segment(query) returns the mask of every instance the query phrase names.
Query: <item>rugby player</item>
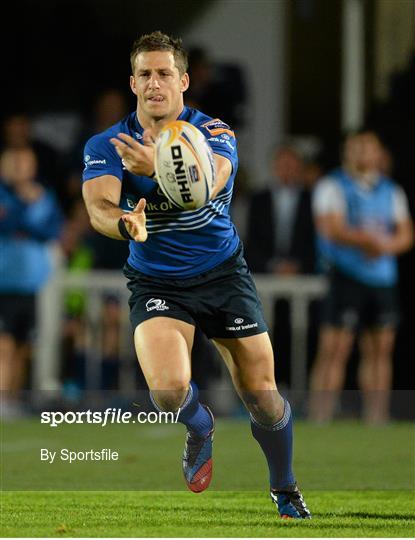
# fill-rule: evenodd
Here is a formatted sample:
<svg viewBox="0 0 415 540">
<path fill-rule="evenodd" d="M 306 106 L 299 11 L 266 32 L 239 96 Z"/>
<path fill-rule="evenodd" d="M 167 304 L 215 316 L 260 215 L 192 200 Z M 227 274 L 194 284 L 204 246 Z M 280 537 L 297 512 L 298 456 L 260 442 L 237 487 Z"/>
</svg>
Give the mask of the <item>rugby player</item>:
<svg viewBox="0 0 415 540">
<path fill-rule="evenodd" d="M 179 419 L 187 428 L 183 470 L 187 486 L 196 493 L 208 488 L 212 472 L 212 446 L 214 419 L 210 410 L 199 402 L 197 386 L 191 380 L 191 352 L 196 324 L 214 342 L 225 360 L 237 391 L 250 413 L 252 432 L 262 449 L 269 465 L 271 496 L 282 517 L 309 518 L 310 514 L 299 491 L 292 469 L 292 417 L 289 403 L 279 395 L 275 382 L 273 353 L 254 283 L 243 257 L 241 243 L 229 216 L 229 208 L 238 161 L 235 137 L 229 126 L 198 111 L 184 106 L 183 95 L 189 85 L 187 55 L 180 42 L 158 31 L 138 39 L 132 47 L 130 87 L 137 98 L 137 109 L 113 127 L 91 138 L 86 144 L 83 194 L 93 227 L 99 232 L 112 238 L 129 241 L 130 253 L 124 272 L 129 281 L 131 317 L 137 356 L 146 379 L 154 407 L 164 411 L 180 411 Z M 161 128 L 175 119 L 186 121 L 198 127 L 208 139 L 214 154 L 217 182 L 210 201 L 205 207 L 192 211 L 180 212 L 169 203 L 158 186 L 154 173 L 154 140 Z"/>
</svg>

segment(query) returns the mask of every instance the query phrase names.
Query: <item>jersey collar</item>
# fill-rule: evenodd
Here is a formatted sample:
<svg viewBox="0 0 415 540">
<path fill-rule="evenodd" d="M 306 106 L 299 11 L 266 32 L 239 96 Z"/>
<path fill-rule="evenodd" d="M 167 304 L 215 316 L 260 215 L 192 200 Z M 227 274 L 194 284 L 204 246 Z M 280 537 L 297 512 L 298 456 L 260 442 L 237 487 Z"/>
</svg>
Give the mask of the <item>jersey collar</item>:
<svg viewBox="0 0 415 540">
<path fill-rule="evenodd" d="M 139 122 L 136 111 L 135 110 L 132 114 L 133 118 L 133 127 L 134 135 L 137 140 L 142 139 L 143 132 L 144 130 L 140 123 Z M 184 106 L 182 111 L 178 117 L 177 120 L 185 120 L 189 115 L 189 108 L 186 106 Z"/>
</svg>

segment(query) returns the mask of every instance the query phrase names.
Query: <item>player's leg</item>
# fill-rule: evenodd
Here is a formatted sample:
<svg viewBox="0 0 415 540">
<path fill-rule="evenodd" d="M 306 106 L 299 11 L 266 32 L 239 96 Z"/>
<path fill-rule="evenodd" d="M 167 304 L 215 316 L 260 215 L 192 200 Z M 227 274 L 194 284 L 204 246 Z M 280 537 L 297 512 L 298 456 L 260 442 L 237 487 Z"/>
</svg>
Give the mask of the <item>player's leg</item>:
<svg viewBox="0 0 415 540">
<path fill-rule="evenodd" d="M 278 392 L 274 374 L 274 364 L 272 347 L 267 332 L 258 335 L 242 338 L 214 338 L 214 342 L 226 364 L 230 372 L 236 390 L 251 414 L 260 422 L 266 424 L 276 423 L 284 414 L 284 401 Z"/>
<path fill-rule="evenodd" d="M 162 410 L 176 411 L 183 402 L 188 390 L 191 376 L 190 355 L 193 342 L 194 326 L 183 321 L 165 317 L 156 317 L 146 320 L 137 326 L 134 333 L 134 338 L 137 357 L 149 388 L 156 403 Z"/>
<path fill-rule="evenodd" d="M 354 334 L 349 328 L 338 328 L 331 326 L 323 326 L 320 331 L 317 355 L 311 371 L 310 386 L 309 419 L 313 421 L 318 422 L 326 422 L 331 420 L 334 414 L 339 394 L 344 384 L 346 367 L 353 343 L 354 339 Z"/>
<path fill-rule="evenodd" d="M 178 421 L 184 424 L 188 431 L 183 462 L 183 469 L 188 487 L 193 491 L 198 492 L 207 488 L 211 480 L 212 470 L 211 456 L 212 452 L 213 418 L 209 410 L 199 402 L 197 386 L 191 380 L 191 352 L 194 336 L 194 326 L 181 320 L 165 317 L 156 317 L 144 321 L 136 327 L 134 335 L 137 357 L 150 390 L 150 394 L 153 404 L 158 410 L 177 412 L 180 407 Z"/>
<path fill-rule="evenodd" d="M 16 353 L 17 345 L 13 336 L 7 333 L 0 333 L 0 389 L 3 395 L 4 396 L 10 392 L 13 386 L 13 359 Z"/>
<path fill-rule="evenodd" d="M 274 361 L 272 347 L 267 332 L 252 336 L 239 338 L 213 338 L 229 369 L 236 389 L 251 415 L 251 424 L 252 434 L 259 444 L 267 460 L 270 480 L 271 496 L 277 505 L 282 516 L 302 518 L 311 517 L 298 490 L 292 468 L 292 417 L 289 403 L 278 392 L 274 376 Z"/>
<path fill-rule="evenodd" d="M 363 394 L 363 416 L 366 422 L 371 423 L 383 423 L 389 421 L 390 391 L 392 380 L 392 358 L 396 332 L 394 328 L 390 327 L 384 327 L 365 331 L 362 335 L 359 343 L 361 356 L 360 360 L 358 373 L 359 385 Z"/>
</svg>

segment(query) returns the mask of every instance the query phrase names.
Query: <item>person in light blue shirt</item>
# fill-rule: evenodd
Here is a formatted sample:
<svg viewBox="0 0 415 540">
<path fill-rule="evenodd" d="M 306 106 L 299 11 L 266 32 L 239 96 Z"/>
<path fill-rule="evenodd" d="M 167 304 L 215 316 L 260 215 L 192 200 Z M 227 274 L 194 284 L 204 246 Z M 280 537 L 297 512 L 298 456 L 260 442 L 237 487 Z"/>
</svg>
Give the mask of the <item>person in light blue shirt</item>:
<svg viewBox="0 0 415 540">
<path fill-rule="evenodd" d="M 146 379 L 155 409 L 180 412 L 178 418 L 187 428 L 183 467 L 186 485 L 192 492 L 201 492 L 209 486 L 212 475 L 212 446 L 214 419 L 210 410 L 199 402 L 197 387 L 191 379 L 191 355 L 196 325 L 216 344 L 230 369 L 235 386 L 251 415 L 251 430 L 265 455 L 269 467 L 271 496 L 281 516 L 309 519 L 310 515 L 299 490 L 292 469 L 292 417 L 289 403 L 278 392 L 275 381 L 273 353 L 255 286 L 242 254 L 242 246 L 228 213 L 238 161 L 235 134 L 225 122 L 184 106 L 183 95 L 189 85 L 187 55 L 180 42 L 158 31 L 137 39 L 132 48 L 130 86 L 137 99 L 137 109 L 114 127 L 92 138 L 86 145 L 83 195 L 94 229 L 109 237 L 129 241 L 130 253 L 124 272 L 129 281 L 131 316 L 137 356 Z M 193 211 L 181 211 L 172 207 L 158 186 L 154 173 L 154 140 L 165 124 L 178 119 L 192 123 L 204 134 L 213 151 L 216 171 L 216 184 L 210 200 L 205 206 Z"/>
<path fill-rule="evenodd" d="M 383 148 L 377 136 L 369 131 L 348 136 L 345 146 L 343 166 L 322 179 L 316 187 L 313 204 L 318 236 L 318 246 L 321 263 L 329 277 L 329 291 L 323 306 L 323 318 L 316 361 L 311 374 L 311 391 L 310 416 L 313 420 L 322 422 L 331 420 L 334 414 L 338 395 L 344 383 L 346 365 L 356 333 L 361 330 L 360 347 L 361 357 L 358 376 L 363 395 L 365 420 L 372 423 L 383 423 L 389 418 L 389 402 L 392 377 L 392 355 L 399 315 L 397 295 L 398 274 L 397 269 L 397 256 L 410 248 L 413 241 L 412 225 L 406 197 L 402 189 L 380 172 Z"/>
<path fill-rule="evenodd" d="M 35 305 L 36 295 L 49 278 L 52 269 L 49 242 L 59 238 L 62 222 L 62 216 L 54 194 L 43 187 L 36 181 L 37 161 L 34 151 L 29 147 L 4 150 L 0 157 L 0 346 L 2 352 L 0 362 L 1 388 L 4 392 L 2 397 L 7 400 L 3 408 L 5 414 L 12 413 L 14 397 L 23 384 L 26 371 L 30 345 L 35 326 Z"/>
</svg>

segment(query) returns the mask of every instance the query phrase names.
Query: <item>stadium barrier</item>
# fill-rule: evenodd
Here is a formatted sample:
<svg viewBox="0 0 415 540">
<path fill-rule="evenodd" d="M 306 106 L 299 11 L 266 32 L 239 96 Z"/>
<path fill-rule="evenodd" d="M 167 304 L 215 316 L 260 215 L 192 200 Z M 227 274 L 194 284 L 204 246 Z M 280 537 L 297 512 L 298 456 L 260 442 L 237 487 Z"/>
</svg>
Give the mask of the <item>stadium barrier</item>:
<svg viewBox="0 0 415 540">
<path fill-rule="evenodd" d="M 65 295 L 70 290 L 82 291 L 85 296 L 85 312 L 84 317 L 87 325 L 86 340 L 86 387 L 91 390 L 96 389 L 100 376 L 100 364 L 102 357 L 102 315 L 105 298 L 108 294 L 115 295 L 119 298 L 121 307 L 121 324 L 119 348 L 120 367 L 119 388 L 124 391 L 134 390 L 136 368 L 134 362 L 129 361 L 134 354 L 128 308 L 129 293 L 123 276 L 117 271 L 103 271 L 77 274 L 65 271 L 58 271 L 38 297 L 37 313 L 38 331 L 32 375 L 32 389 L 58 393 L 61 387 L 60 376 L 60 346 L 65 315 L 64 311 Z M 308 307 L 311 300 L 321 298 L 328 287 L 324 276 L 297 276 L 280 278 L 265 274 L 255 274 L 256 285 L 263 304 L 265 317 L 270 329 L 273 329 L 274 304 L 277 299 L 287 299 L 290 305 L 291 321 L 291 357 L 290 378 L 292 391 L 303 392 L 307 385 L 307 333 L 309 325 L 309 312 Z"/>
</svg>

